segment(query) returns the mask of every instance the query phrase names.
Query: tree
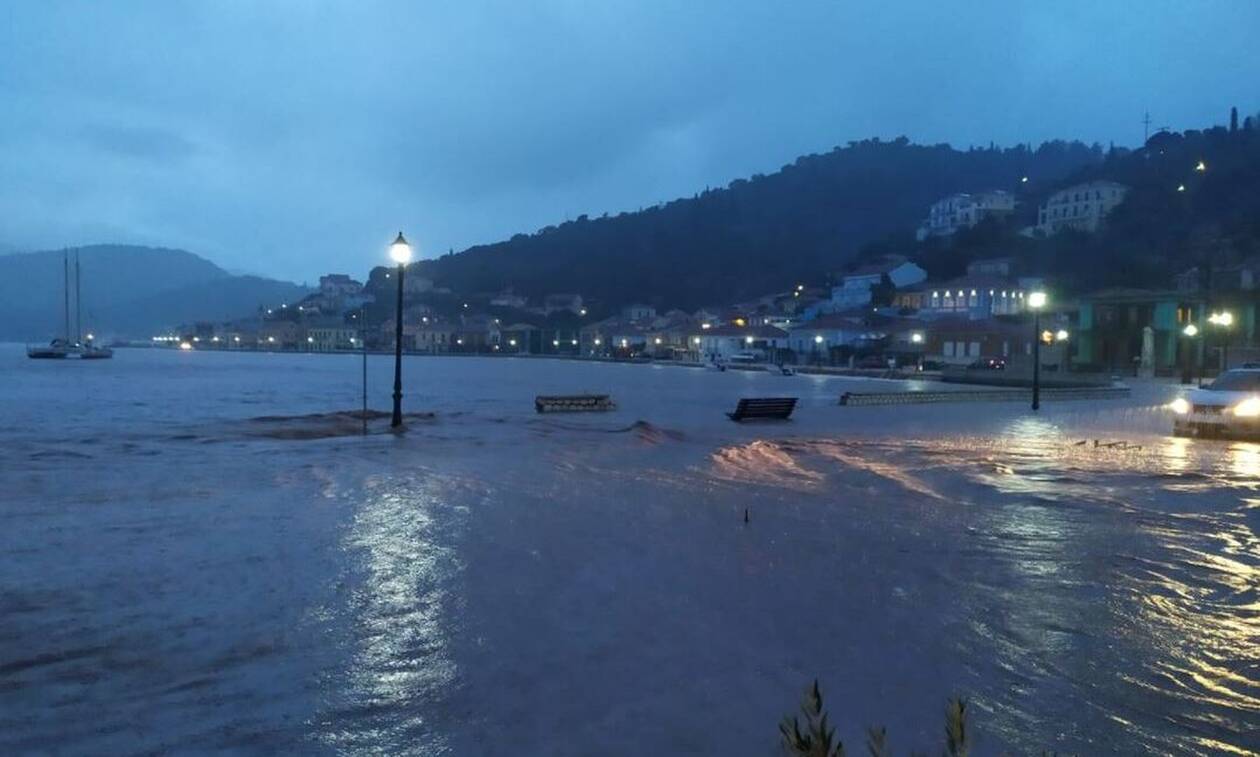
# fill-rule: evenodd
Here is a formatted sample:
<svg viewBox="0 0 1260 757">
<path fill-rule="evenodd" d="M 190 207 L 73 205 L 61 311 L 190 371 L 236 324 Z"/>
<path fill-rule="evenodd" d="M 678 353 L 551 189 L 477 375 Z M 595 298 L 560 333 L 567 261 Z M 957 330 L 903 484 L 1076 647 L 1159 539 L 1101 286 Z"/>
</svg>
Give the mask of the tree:
<svg viewBox="0 0 1260 757">
<path fill-rule="evenodd" d="M 1230 118 L 1230 132 L 1234 133 L 1238 131 L 1238 112 L 1236 107 L 1231 107 Z"/>
<path fill-rule="evenodd" d="M 881 274 L 881 280 L 870 287 L 871 301 L 872 305 L 878 307 L 884 307 L 892 305 L 896 290 L 896 286 L 891 280 L 887 273 Z"/>
</svg>

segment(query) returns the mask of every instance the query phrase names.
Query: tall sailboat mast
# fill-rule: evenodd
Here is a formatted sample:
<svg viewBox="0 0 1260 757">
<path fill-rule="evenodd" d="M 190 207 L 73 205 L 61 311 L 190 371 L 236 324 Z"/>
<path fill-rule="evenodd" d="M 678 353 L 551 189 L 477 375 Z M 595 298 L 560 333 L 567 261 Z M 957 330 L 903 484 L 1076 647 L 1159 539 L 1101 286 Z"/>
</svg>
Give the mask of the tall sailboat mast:
<svg viewBox="0 0 1260 757">
<path fill-rule="evenodd" d="M 69 319 L 70 315 L 69 292 L 69 274 L 68 251 L 63 253 L 63 308 L 64 306 L 63 335 L 65 341 L 69 342 Z"/>
<path fill-rule="evenodd" d="M 81 314 L 80 263 L 79 252 L 76 250 L 75 281 L 75 317 L 76 321 L 75 344 L 82 343 Z"/>
</svg>

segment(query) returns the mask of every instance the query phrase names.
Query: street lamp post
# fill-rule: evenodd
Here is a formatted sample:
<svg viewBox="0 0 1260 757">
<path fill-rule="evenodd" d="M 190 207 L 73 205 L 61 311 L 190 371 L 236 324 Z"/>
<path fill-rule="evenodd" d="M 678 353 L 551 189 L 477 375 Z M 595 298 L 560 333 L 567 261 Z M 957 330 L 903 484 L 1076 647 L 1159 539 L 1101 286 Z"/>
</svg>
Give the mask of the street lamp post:
<svg viewBox="0 0 1260 757">
<path fill-rule="evenodd" d="M 1034 312 L 1033 372 L 1031 409 L 1038 412 L 1040 405 L 1040 347 L 1041 343 L 1040 312 L 1047 302 L 1047 295 L 1043 292 L 1037 291 L 1029 294 L 1027 300 L 1029 306 Z"/>
<path fill-rule="evenodd" d="M 1189 323 L 1183 328 L 1182 333 L 1185 337 L 1182 361 L 1182 378 L 1181 383 L 1185 385 L 1192 383 L 1192 362 L 1195 356 L 1194 347 L 1194 338 L 1198 333 L 1198 327 L 1193 323 Z"/>
<path fill-rule="evenodd" d="M 401 401 L 402 397 L 401 365 L 403 328 L 403 283 L 405 267 L 411 256 L 411 248 L 400 231 L 390 248 L 390 256 L 397 264 L 397 298 L 395 330 L 395 363 L 391 428 L 401 427 L 402 421 Z"/>
<path fill-rule="evenodd" d="M 1229 329 L 1232 325 L 1233 321 L 1233 316 L 1231 312 L 1227 311 L 1223 311 L 1218 313 L 1212 313 L 1208 319 L 1210 323 L 1221 328 L 1223 335 L 1221 340 L 1220 353 L 1220 365 L 1218 370 L 1218 374 L 1228 369 L 1228 351 Z"/>
</svg>

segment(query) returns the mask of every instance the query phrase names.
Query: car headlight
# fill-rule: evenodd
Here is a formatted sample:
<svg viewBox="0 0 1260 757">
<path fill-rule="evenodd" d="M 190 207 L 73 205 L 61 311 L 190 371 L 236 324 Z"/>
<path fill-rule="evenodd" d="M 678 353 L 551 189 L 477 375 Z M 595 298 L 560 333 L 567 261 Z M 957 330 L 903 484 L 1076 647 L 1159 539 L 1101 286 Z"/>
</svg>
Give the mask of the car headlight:
<svg viewBox="0 0 1260 757">
<path fill-rule="evenodd" d="M 1171 402 L 1168 407 L 1175 413 L 1182 415 L 1189 413 L 1191 406 L 1189 402 L 1184 398 L 1178 397 Z M 1260 405 L 1258 405 L 1258 409 L 1260 409 Z"/>
<path fill-rule="evenodd" d="M 1260 398 L 1256 397 L 1250 397 L 1243 400 L 1233 407 L 1231 413 L 1237 417 L 1255 417 L 1260 416 Z"/>
</svg>

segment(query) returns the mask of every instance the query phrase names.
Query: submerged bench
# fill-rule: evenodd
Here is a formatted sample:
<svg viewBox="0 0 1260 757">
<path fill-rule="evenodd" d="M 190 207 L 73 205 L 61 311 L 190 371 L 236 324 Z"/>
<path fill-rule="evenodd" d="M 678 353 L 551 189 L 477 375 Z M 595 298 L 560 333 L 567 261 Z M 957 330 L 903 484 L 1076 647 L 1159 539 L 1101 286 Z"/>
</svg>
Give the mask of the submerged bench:
<svg viewBox="0 0 1260 757">
<path fill-rule="evenodd" d="M 607 411 L 615 410 L 616 406 L 609 395 L 568 395 L 552 396 L 538 395 L 535 400 L 535 408 L 538 413 L 551 412 L 574 412 Z"/>
<path fill-rule="evenodd" d="M 797 402 L 797 398 L 792 397 L 784 398 L 745 398 L 740 400 L 734 412 L 727 414 L 731 420 L 739 422 L 752 419 L 767 419 L 788 420 Z"/>
</svg>

